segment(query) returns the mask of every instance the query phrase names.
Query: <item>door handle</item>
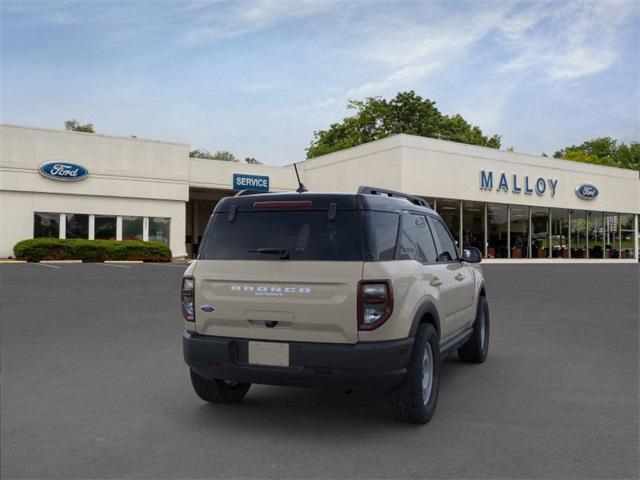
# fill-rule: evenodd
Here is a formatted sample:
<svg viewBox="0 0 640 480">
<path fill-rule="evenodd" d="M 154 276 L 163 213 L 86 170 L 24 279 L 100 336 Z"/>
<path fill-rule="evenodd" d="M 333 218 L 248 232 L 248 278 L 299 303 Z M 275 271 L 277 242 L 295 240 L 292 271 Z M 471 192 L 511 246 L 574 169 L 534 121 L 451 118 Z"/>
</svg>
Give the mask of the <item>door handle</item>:
<svg viewBox="0 0 640 480">
<path fill-rule="evenodd" d="M 456 281 L 461 281 L 466 277 L 463 274 L 459 273 L 454 277 Z"/>
<path fill-rule="evenodd" d="M 439 278 L 435 277 L 430 281 L 430 285 L 436 287 L 440 286 L 443 282 Z"/>
</svg>

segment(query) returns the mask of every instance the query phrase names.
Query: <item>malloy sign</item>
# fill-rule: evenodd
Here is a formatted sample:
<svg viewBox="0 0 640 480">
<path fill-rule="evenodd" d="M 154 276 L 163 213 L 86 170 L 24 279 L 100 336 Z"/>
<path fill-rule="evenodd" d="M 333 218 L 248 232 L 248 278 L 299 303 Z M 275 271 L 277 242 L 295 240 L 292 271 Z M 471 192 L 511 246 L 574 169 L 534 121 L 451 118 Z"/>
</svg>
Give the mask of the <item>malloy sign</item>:
<svg viewBox="0 0 640 480">
<path fill-rule="evenodd" d="M 539 177 L 531 177 L 528 175 L 508 174 L 503 172 L 494 175 L 494 171 L 480 170 L 480 189 L 490 191 L 494 189 L 494 185 L 496 191 L 500 191 L 516 193 L 532 194 L 534 193 L 540 196 L 548 195 L 554 197 L 557 191 L 558 185 L 558 179 Z"/>
</svg>

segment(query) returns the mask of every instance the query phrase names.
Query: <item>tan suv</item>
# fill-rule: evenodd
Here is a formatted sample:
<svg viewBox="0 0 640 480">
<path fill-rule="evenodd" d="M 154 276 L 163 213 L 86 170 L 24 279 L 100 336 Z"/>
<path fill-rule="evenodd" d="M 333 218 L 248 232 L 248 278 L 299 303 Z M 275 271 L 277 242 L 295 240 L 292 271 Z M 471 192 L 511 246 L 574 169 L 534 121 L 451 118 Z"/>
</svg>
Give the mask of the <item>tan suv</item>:
<svg viewBox="0 0 640 480">
<path fill-rule="evenodd" d="M 487 356 L 489 332 L 489 312 L 480 263 L 481 253 L 473 247 L 464 248 L 462 257 L 442 219 L 424 200 L 385 190 L 362 186 L 356 194 L 288 193 L 239 195 L 219 201 L 209 221 L 197 259 L 187 270 L 182 281 L 181 298 L 185 329 L 182 344 L 195 392 L 206 401 L 221 403 L 241 402 L 252 384 L 305 386 L 386 393 L 394 414 L 401 420 L 417 423 L 428 423 L 436 407 L 442 359 L 456 350 L 461 361 L 481 364 Z"/>
</svg>

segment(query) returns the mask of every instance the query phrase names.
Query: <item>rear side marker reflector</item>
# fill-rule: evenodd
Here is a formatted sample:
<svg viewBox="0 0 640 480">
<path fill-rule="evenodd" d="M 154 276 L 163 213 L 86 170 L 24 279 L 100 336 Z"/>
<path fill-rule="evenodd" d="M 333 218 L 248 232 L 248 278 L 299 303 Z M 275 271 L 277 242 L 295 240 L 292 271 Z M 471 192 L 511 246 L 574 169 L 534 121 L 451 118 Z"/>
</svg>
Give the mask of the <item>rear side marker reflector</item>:
<svg viewBox="0 0 640 480">
<path fill-rule="evenodd" d="M 307 200 L 300 200 L 298 201 L 269 201 L 253 202 L 253 208 L 260 209 L 283 208 L 312 208 L 312 202 Z"/>
</svg>

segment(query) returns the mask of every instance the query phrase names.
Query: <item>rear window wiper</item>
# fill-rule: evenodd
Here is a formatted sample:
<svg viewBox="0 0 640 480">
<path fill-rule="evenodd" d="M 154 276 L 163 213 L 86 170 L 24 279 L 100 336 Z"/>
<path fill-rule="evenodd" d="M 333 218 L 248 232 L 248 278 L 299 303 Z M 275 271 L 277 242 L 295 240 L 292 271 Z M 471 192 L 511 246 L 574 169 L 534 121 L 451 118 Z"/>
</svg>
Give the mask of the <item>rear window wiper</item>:
<svg viewBox="0 0 640 480">
<path fill-rule="evenodd" d="M 271 254 L 279 254 L 281 259 L 288 259 L 290 258 L 288 250 L 286 248 L 276 247 L 266 247 L 264 248 L 260 248 L 256 250 L 249 250 L 248 252 L 252 253 Z"/>
</svg>

